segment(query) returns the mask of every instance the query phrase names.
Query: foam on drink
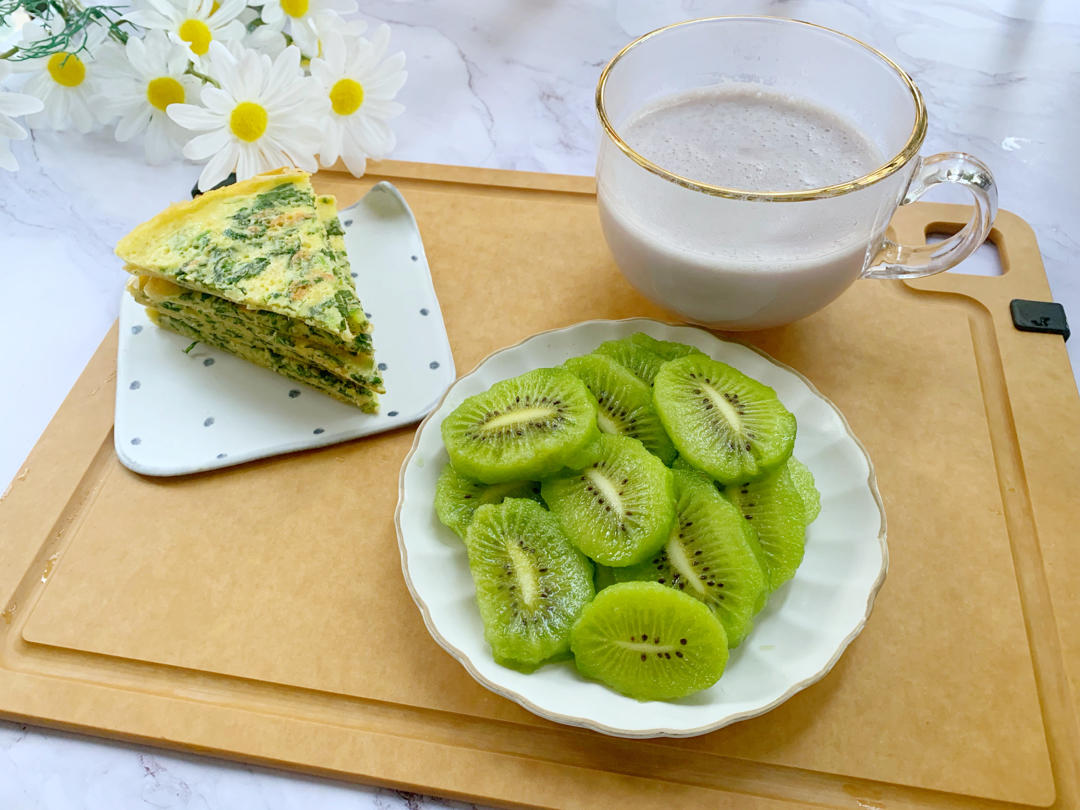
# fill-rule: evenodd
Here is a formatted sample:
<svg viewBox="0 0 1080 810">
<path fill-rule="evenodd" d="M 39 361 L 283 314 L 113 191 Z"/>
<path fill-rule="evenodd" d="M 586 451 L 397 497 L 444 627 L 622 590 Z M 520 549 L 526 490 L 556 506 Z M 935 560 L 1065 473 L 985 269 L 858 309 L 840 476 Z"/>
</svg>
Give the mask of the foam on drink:
<svg viewBox="0 0 1080 810">
<path fill-rule="evenodd" d="M 876 146 L 855 127 L 831 111 L 811 102 L 771 92 L 759 85 L 731 84 L 691 90 L 667 96 L 639 111 L 622 132 L 623 138 L 640 154 L 669 171 L 700 182 L 748 191 L 779 191 L 811 189 L 848 181 L 869 173 L 884 162 Z"/>
<path fill-rule="evenodd" d="M 864 221 L 875 221 L 888 214 L 869 208 L 858 193 L 805 203 L 735 201 L 688 190 L 641 169 L 619 153 L 602 159 L 598 171 L 600 213 L 606 239 L 628 279 L 654 300 L 665 301 L 691 319 L 720 327 L 729 320 L 740 328 L 756 328 L 793 321 L 840 294 L 858 275 L 869 259 Z M 679 92 L 650 102 L 618 129 L 623 138 L 636 152 L 668 171 L 694 181 L 752 192 L 805 190 L 846 182 L 870 173 L 886 161 L 873 142 L 852 123 L 812 101 L 779 94 L 760 85 L 732 83 Z"/>
</svg>

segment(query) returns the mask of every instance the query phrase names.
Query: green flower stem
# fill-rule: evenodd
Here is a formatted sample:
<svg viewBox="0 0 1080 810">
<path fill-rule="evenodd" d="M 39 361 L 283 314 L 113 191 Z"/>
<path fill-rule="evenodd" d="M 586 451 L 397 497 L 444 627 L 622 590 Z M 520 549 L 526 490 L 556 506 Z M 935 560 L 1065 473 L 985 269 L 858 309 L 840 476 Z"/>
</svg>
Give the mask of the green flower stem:
<svg viewBox="0 0 1080 810">
<path fill-rule="evenodd" d="M 210 84 L 220 89 L 220 83 L 208 75 L 207 75 L 195 69 L 194 64 L 189 62 L 187 69 L 185 70 L 185 74 L 193 76 L 201 80 L 202 82 Z"/>
<path fill-rule="evenodd" d="M 104 5 L 93 5 L 83 6 L 80 0 L 0 0 L 0 19 L 5 19 L 17 10 L 22 9 L 34 19 L 45 21 L 58 18 L 64 21 L 64 29 L 58 33 L 46 36 L 34 42 L 14 47 L 0 54 L 0 59 L 19 61 L 46 57 L 59 52 L 79 53 L 86 49 L 86 30 L 93 25 L 105 25 L 110 37 L 121 44 L 126 43 L 129 35 L 122 26 L 133 28 L 132 24 L 122 19 L 125 9 L 118 6 Z"/>
</svg>

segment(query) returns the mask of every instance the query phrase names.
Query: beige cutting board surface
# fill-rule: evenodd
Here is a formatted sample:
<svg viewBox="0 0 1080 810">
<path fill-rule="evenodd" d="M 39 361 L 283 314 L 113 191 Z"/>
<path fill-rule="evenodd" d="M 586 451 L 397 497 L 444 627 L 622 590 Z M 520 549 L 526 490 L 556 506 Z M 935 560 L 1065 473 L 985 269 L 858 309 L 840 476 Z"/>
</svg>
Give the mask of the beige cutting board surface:
<svg viewBox="0 0 1080 810">
<path fill-rule="evenodd" d="M 1016 332 L 1007 312 L 1010 298 L 1049 299 L 1035 240 L 1024 221 L 1003 211 L 992 235 L 1007 271 L 1000 279 L 947 274 L 913 283 L 860 281 L 828 309 L 790 327 L 740 336 L 803 373 L 842 410 L 874 460 L 888 518 L 890 572 L 868 625 L 826 678 L 765 716 L 689 740 L 628 741 L 552 724 L 485 690 L 431 640 L 403 583 L 393 521 L 399 467 L 413 440 L 409 429 L 206 474 L 170 479 L 142 478 L 119 465 L 111 446 L 116 334 L 109 334 L 0 505 L 0 713 L 36 722 L 492 803 L 569 807 L 815 803 L 841 807 L 995 804 L 1078 807 L 1080 606 L 1073 582 L 1080 567 L 1074 524 L 1080 519 L 1080 405 L 1061 337 Z M 491 352 L 534 333 L 589 318 L 669 317 L 637 294 L 618 274 L 600 236 L 591 179 L 385 162 L 364 180 L 323 172 L 315 185 L 349 205 L 377 180 L 392 180 L 418 217 L 458 369 L 468 371 Z M 906 242 L 958 227 L 965 209 L 921 203 L 904 208 L 893 226 Z"/>
</svg>

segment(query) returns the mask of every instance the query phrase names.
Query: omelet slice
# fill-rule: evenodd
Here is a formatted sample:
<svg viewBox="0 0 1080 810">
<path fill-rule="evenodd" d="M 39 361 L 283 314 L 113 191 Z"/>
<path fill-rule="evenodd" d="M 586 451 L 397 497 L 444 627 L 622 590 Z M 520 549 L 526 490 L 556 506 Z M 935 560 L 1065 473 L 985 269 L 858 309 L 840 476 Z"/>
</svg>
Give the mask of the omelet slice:
<svg viewBox="0 0 1080 810">
<path fill-rule="evenodd" d="M 344 231 L 337 213 L 336 199 L 330 195 L 321 195 L 316 198 L 316 210 L 325 227 L 330 254 L 334 262 L 334 272 L 343 285 L 353 286 L 351 271 L 344 240 Z"/>
<path fill-rule="evenodd" d="M 220 326 L 223 335 L 248 346 L 258 346 L 274 351 L 299 364 L 309 363 L 347 381 L 357 383 L 380 393 L 384 392 L 382 377 L 375 368 L 369 344 L 366 353 L 356 353 L 339 346 L 329 345 L 307 324 L 265 310 L 251 310 L 216 296 L 183 288 L 166 280 L 149 276 L 137 276 L 128 282 L 128 291 L 138 303 L 191 323 L 212 323 Z"/>
<path fill-rule="evenodd" d="M 370 328 L 350 277 L 340 225 L 332 207 L 323 202 L 321 216 L 307 173 L 291 169 L 260 175 L 174 205 L 138 227 L 118 243 L 116 251 L 133 274 L 157 276 L 187 288 L 214 295 L 240 305 L 293 318 L 349 344 Z"/>
<path fill-rule="evenodd" d="M 148 307 L 147 312 L 157 325 L 191 339 L 209 344 L 256 364 L 273 370 L 286 377 L 311 386 L 324 393 L 369 413 L 377 411 L 377 394 L 373 388 L 338 377 L 320 368 L 295 360 L 264 346 L 246 344 L 221 323 L 201 318 L 180 317 L 174 312 Z"/>
</svg>

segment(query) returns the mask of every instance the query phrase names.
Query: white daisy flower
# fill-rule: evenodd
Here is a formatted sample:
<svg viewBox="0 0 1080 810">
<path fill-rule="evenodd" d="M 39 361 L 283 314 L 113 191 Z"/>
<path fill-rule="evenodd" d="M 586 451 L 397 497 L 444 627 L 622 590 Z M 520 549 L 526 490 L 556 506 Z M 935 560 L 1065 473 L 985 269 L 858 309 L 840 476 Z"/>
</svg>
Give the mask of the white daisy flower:
<svg viewBox="0 0 1080 810">
<path fill-rule="evenodd" d="M 126 142 L 145 131 L 144 147 L 147 160 L 152 163 L 161 163 L 178 154 L 189 134 L 167 116 L 165 110 L 171 104 L 196 100 L 202 83 L 193 76 L 185 74 L 191 56 L 187 46 L 171 41 L 163 30 L 148 31 L 144 40 L 131 35 L 123 49 L 117 49 L 101 59 L 100 104 L 106 113 L 119 118 L 114 135 L 118 142 Z"/>
<path fill-rule="evenodd" d="M 197 60 L 207 53 L 211 42 L 238 40 L 245 34 L 244 27 L 237 19 L 245 7 L 245 0 L 224 0 L 220 4 L 215 0 L 137 0 L 137 7 L 124 13 L 125 19 L 142 27 L 166 31 L 175 41 L 184 43 Z"/>
<path fill-rule="evenodd" d="M 0 167 L 10 171 L 18 171 L 18 164 L 10 148 L 10 141 L 26 139 L 27 132 L 13 119 L 17 116 L 32 114 L 43 109 L 43 103 L 37 97 L 15 92 L 5 92 L 0 89 Z M 0 60 L 0 85 L 11 73 L 10 66 L 4 61 Z"/>
<path fill-rule="evenodd" d="M 243 41 L 245 46 L 266 54 L 275 59 L 289 44 L 285 36 L 279 28 L 261 23 L 253 27 L 249 26 L 245 27 L 247 31 Z M 253 13 L 258 14 L 254 9 L 248 9 Z"/>
<path fill-rule="evenodd" d="M 311 56 L 320 55 L 319 46 L 320 34 L 335 24 L 344 24 L 337 13 L 351 13 L 357 10 L 356 0 L 265 0 L 262 4 L 262 20 L 269 26 L 288 34 L 304 55 Z M 332 17 L 326 16 L 328 12 L 335 13 Z"/>
<path fill-rule="evenodd" d="M 204 86 L 200 96 L 202 105 L 176 104 L 168 106 L 167 115 L 188 130 L 203 132 L 186 143 L 183 154 L 193 161 L 207 161 L 199 179 L 199 187 L 205 190 L 217 184 L 233 170 L 241 180 L 262 172 L 290 165 L 312 172 L 317 169 L 315 154 L 321 135 L 319 128 L 328 101 L 300 68 L 300 51 L 291 45 L 273 60 L 267 55 L 234 45 L 232 51 L 217 43 L 211 43 L 208 72 L 222 87 Z"/>
<path fill-rule="evenodd" d="M 406 80 L 405 55 L 399 52 L 381 61 L 389 42 L 390 31 L 386 25 L 380 25 L 370 42 L 364 39 L 347 40 L 335 32 L 329 32 L 324 39 L 324 57 L 312 59 L 310 68 L 312 77 L 319 82 L 331 105 L 326 117 L 319 154 L 322 166 L 331 166 L 341 157 L 352 174 L 359 177 L 364 173 L 367 158 L 378 159 L 386 156 L 395 146 L 396 138 L 387 121 L 401 114 L 405 107 L 392 100 Z"/>
<path fill-rule="evenodd" d="M 17 62 L 16 70 L 34 73 L 22 89 L 42 101 L 43 109 L 27 118 L 26 122 L 30 127 L 63 130 L 73 127 L 84 134 L 105 122 L 95 104 L 99 74 L 96 58 L 106 50 L 105 39 L 109 31 L 102 25 L 91 25 L 82 31 L 69 46 L 73 50 L 54 53 L 49 56 Z M 47 30 L 34 22 L 24 26 L 24 43 L 29 43 L 60 32 Z"/>
</svg>

